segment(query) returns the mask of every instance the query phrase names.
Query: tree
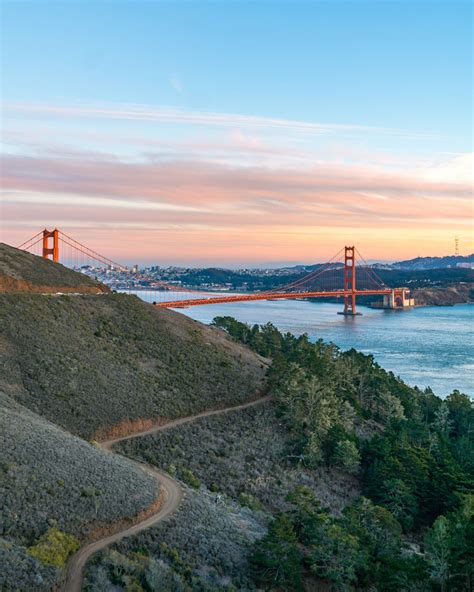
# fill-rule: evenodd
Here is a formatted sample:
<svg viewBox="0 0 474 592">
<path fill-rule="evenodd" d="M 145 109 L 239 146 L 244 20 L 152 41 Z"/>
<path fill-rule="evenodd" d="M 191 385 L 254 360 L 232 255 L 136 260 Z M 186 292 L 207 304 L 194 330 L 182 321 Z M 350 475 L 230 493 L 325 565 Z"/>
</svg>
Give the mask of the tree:
<svg viewBox="0 0 474 592">
<path fill-rule="evenodd" d="M 441 592 L 445 592 L 448 588 L 447 587 L 450 576 L 450 549 L 451 543 L 449 529 L 449 522 L 445 516 L 439 516 L 435 521 L 432 527 L 428 532 L 425 538 L 426 552 L 426 556 L 429 566 L 429 573 L 432 580 L 440 585 Z"/>
<path fill-rule="evenodd" d="M 452 423 L 452 431 L 455 437 L 470 435 L 471 439 L 474 434 L 474 401 L 470 399 L 467 395 L 462 394 L 458 390 L 454 390 L 453 393 L 448 396 L 445 401 L 449 411 L 449 416 Z"/>
<path fill-rule="evenodd" d="M 320 577 L 329 579 L 334 584 L 337 589 L 348 590 L 351 583 L 355 582 L 357 578 L 356 574 L 357 568 L 361 565 L 362 555 L 358 539 L 337 524 L 331 522 L 319 530 L 317 538 L 310 546 L 308 559 L 310 564 L 311 570 Z"/>
<path fill-rule="evenodd" d="M 359 472 L 360 464 L 360 454 L 356 445 L 352 440 L 344 439 L 337 442 L 332 459 L 335 463 L 347 472 L 351 474 L 356 474 Z"/>
<path fill-rule="evenodd" d="M 443 401 L 439 407 L 435 414 L 434 427 L 436 429 L 442 434 L 448 437 L 452 429 L 453 422 L 451 421 L 450 416 L 449 408 L 446 402 Z"/>
<path fill-rule="evenodd" d="M 285 377 L 275 389 L 275 393 L 284 410 L 285 416 L 290 426 L 297 430 L 302 430 L 308 439 L 305 449 L 305 455 L 310 464 L 318 464 L 322 458 L 322 452 L 321 448 L 324 437 L 328 432 L 340 419 L 340 412 L 338 402 L 333 390 L 316 376 L 308 375 L 299 365 L 291 364 Z"/>
<path fill-rule="evenodd" d="M 281 587 L 286 590 L 302 590 L 301 571 L 301 563 L 302 557 L 297 538 L 292 521 L 288 516 L 280 514 L 270 523 L 267 535 L 256 542 L 255 551 L 251 558 L 251 562 L 254 568 L 255 578 L 260 585 L 268 585 L 274 587 Z"/>
<path fill-rule="evenodd" d="M 450 566 L 451 576 L 449 581 L 450 587 L 454 590 L 464 591 L 473 589 L 474 579 L 474 494 L 462 495 L 462 501 L 459 509 L 447 515 L 449 523 L 450 545 Z"/>
<path fill-rule="evenodd" d="M 382 486 L 385 494 L 382 500 L 384 504 L 391 512 L 398 521 L 403 525 L 406 530 L 410 530 L 413 524 L 413 516 L 417 511 L 417 502 L 413 491 L 409 485 L 402 479 L 394 477 L 383 482 Z"/>
</svg>

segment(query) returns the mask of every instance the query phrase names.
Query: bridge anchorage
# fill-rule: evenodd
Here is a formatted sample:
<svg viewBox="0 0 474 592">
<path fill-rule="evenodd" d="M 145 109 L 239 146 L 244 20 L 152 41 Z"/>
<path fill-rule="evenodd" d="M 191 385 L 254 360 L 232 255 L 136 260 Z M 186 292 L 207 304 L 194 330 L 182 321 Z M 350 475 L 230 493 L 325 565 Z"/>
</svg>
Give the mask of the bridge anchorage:
<svg viewBox="0 0 474 592">
<path fill-rule="evenodd" d="M 192 306 L 241 302 L 323 298 L 331 299 L 343 299 L 344 307 L 340 314 L 351 317 L 361 314 L 357 311 L 357 297 L 376 308 L 403 310 L 411 307 L 415 304 L 408 288 L 392 288 L 387 286 L 378 275 L 374 267 L 367 263 L 355 246 L 345 246 L 327 263 L 314 265 L 312 271 L 303 277 L 272 290 L 242 294 L 223 294 L 219 292 L 212 293 L 184 288 L 179 285 L 167 283 L 143 272 L 133 271 L 88 247 L 56 228 L 52 231 L 45 229 L 17 247 L 91 275 L 104 275 L 109 285 L 119 291 L 136 293 L 144 300 L 152 302 L 156 307 L 175 308 L 184 308 Z M 383 301 L 377 304 L 372 301 L 374 296 L 383 296 Z"/>
</svg>

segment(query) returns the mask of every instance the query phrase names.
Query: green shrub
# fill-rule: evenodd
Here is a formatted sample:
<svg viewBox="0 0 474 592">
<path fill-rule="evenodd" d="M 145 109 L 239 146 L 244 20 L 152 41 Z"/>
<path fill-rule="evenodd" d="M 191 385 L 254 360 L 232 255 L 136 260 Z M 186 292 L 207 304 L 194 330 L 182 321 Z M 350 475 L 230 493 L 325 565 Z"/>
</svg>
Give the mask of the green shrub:
<svg viewBox="0 0 474 592">
<path fill-rule="evenodd" d="M 64 566 L 69 555 L 79 548 L 79 541 L 72 535 L 62 532 L 57 527 L 51 527 L 39 540 L 36 544 L 28 549 L 28 554 L 45 564 L 60 567 Z"/>
<path fill-rule="evenodd" d="M 238 499 L 240 505 L 248 507 L 254 510 L 262 510 L 262 505 L 259 500 L 252 495 L 244 492 L 240 492 Z"/>
<path fill-rule="evenodd" d="M 180 470 L 180 476 L 183 481 L 191 487 L 198 489 L 200 486 L 200 480 L 196 477 L 192 471 L 186 468 L 184 468 Z"/>
</svg>

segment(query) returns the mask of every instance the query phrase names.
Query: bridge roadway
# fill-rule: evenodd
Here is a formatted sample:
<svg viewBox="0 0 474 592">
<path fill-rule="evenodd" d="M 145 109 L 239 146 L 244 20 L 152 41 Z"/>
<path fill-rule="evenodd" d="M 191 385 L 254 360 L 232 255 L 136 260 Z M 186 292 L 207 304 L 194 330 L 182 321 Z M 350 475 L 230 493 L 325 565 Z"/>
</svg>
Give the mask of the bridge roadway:
<svg viewBox="0 0 474 592">
<path fill-rule="evenodd" d="M 332 291 L 296 292 L 292 293 L 273 293 L 265 292 L 242 295 L 222 296 L 181 300 L 156 302 L 154 306 L 169 308 L 183 308 L 191 306 L 250 301 L 271 300 L 299 299 L 323 297 L 335 297 L 339 298 L 344 297 L 377 295 L 388 295 L 392 293 L 393 289 L 387 288 L 383 289 L 346 291 L 342 290 Z M 397 293 L 397 289 L 394 289 L 395 293 Z"/>
</svg>

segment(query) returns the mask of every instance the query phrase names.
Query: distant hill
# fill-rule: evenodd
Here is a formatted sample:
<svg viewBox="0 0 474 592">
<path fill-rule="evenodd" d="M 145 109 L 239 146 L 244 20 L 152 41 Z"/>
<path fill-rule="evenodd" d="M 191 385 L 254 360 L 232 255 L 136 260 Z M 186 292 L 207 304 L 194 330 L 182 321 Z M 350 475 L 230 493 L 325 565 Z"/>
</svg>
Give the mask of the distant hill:
<svg viewBox="0 0 474 592">
<path fill-rule="evenodd" d="M 419 257 L 409 260 L 397 262 L 390 265 L 391 269 L 404 270 L 424 270 L 444 268 L 450 268 L 474 266 L 474 253 L 467 256 L 455 256 L 433 257 Z"/>
<path fill-rule="evenodd" d="M 107 287 L 82 274 L 73 271 L 62 265 L 15 248 L 0 242 L 0 293 L 10 292 L 53 293 L 57 292 L 68 293 L 78 292 L 91 294 L 109 292 Z"/>
</svg>

